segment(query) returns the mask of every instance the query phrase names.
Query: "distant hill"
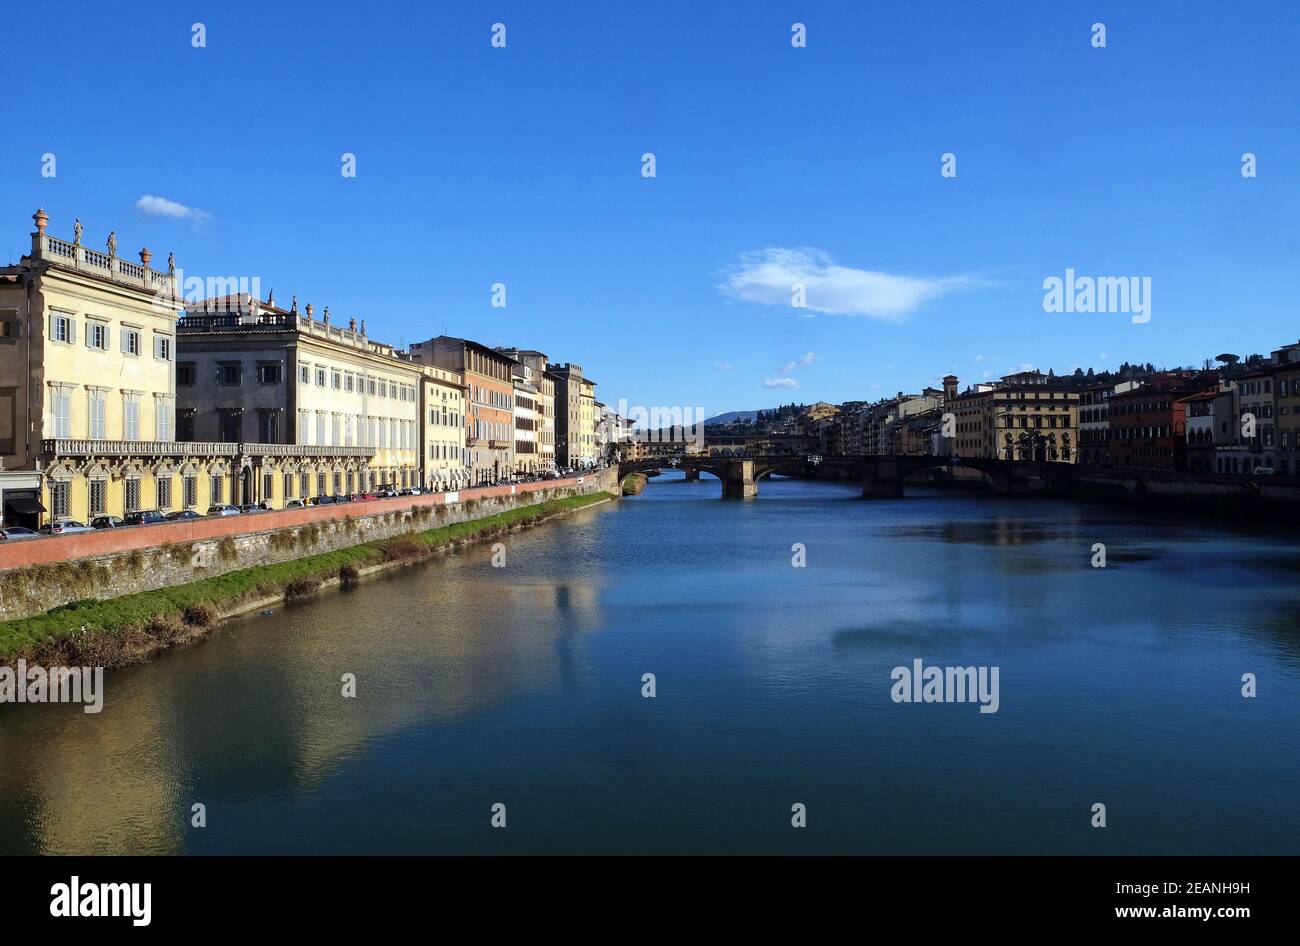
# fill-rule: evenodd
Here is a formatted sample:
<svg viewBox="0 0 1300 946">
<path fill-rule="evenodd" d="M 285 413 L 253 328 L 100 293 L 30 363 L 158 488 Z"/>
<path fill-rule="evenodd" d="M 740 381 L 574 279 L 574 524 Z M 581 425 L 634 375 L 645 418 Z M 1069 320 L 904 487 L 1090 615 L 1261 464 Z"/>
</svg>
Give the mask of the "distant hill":
<svg viewBox="0 0 1300 946">
<path fill-rule="evenodd" d="M 723 413 L 707 419 L 703 422 L 706 426 L 725 425 L 737 422 L 746 422 L 753 423 L 756 419 L 759 410 L 754 410 L 750 411 L 735 411 Z"/>
</svg>

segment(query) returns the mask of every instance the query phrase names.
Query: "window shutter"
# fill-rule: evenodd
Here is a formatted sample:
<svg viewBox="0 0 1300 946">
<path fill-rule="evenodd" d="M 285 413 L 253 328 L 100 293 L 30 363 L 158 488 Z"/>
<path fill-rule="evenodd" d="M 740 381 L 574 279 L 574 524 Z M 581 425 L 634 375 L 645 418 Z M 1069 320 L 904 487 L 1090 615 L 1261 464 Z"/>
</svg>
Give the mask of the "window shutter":
<svg viewBox="0 0 1300 946">
<path fill-rule="evenodd" d="M 69 331 L 69 339 L 68 337 L 69 344 L 76 344 L 76 339 L 77 333 L 76 328 L 77 324 L 74 318 L 68 317 Z"/>
</svg>

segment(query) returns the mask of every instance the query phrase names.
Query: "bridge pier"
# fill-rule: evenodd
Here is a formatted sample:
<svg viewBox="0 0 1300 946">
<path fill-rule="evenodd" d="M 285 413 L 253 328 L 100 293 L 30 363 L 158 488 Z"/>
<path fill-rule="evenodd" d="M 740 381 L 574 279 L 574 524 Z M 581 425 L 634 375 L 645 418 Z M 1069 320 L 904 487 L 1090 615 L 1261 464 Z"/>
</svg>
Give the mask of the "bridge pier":
<svg viewBox="0 0 1300 946">
<path fill-rule="evenodd" d="M 700 470 L 696 468 L 689 468 L 685 470 L 685 480 L 688 482 L 698 482 L 700 479 Z"/>
<path fill-rule="evenodd" d="M 895 477 L 886 478 L 871 476 L 862 478 L 862 498 L 900 498 L 904 496 L 903 482 L 901 478 Z"/>
<path fill-rule="evenodd" d="M 747 460 L 728 460 L 724 468 L 723 483 L 723 497 L 746 499 L 755 497 L 758 491 L 756 482 L 754 478 L 754 461 Z"/>
</svg>

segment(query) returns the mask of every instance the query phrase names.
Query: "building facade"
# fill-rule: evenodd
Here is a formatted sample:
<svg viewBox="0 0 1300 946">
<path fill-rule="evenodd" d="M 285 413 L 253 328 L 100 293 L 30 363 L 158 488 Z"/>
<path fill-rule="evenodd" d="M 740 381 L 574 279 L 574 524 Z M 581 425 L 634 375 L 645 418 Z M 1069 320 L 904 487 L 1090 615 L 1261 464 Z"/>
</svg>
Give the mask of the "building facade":
<svg viewBox="0 0 1300 946">
<path fill-rule="evenodd" d="M 463 462 L 465 447 L 465 428 L 464 413 L 465 387 L 459 374 L 445 369 L 421 365 L 423 376 L 421 380 L 423 422 L 422 427 L 422 488 L 450 491 L 468 486 L 468 472 Z"/>
<path fill-rule="evenodd" d="M 515 361 L 507 355 L 472 341 L 450 336 L 439 336 L 410 346 L 409 354 L 413 361 L 455 372 L 461 376 L 466 387 L 464 466 L 468 469 L 470 486 L 504 481 L 514 469 L 514 397 L 513 374 Z"/>
<path fill-rule="evenodd" d="M 1004 377 L 1000 382 L 978 385 L 952 399 L 953 404 L 944 408 L 954 414 L 956 430 L 951 454 L 962 457 L 1051 462 L 1078 462 L 1078 417 L 1079 393 L 1052 383 L 1048 377 L 1037 372 L 1024 372 Z"/>
<path fill-rule="evenodd" d="M 244 294 L 190 305 L 178 324 L 179 353 L 176 369 L 179 440 L 311 447 L 297 452 L 309 467 L 293 471 L 310 475 L 307 496 L 360 492 L 386 486 L 407 487 L 421 484 L 421 371 L 387 345 L 368 339 L 363 325 L 332 326 L 327 309 L 318 320 L 310 303 L 301 315 L 295 303 L 287 310 Z M 306 498 L 297 492 L 293 497 L 275 495 L 258 499 Z M 296 451 L 285 450 L 278 453 L 289 459 Z"/>
<path fill-rule="evenodd" d="M 35 213 L 30 252 L 15 265 L 0 268 L 0 457 L 6 470 L 42 472 L 39 487 L 5 491 L 5 522 L 26 524 L 42 517 L 89 519 L 97 515 L 122 514 L 170 500 L 171 479 L 182 466 L 219 478 L 230 474 L 229 462 L 209 449 L 192 449 L 176 445 L 174 368 L 179 297 L 172 265 L 166 273 L 150 268 L 151 251 L 142 248 L 139 264 L 117 257 L 116 235 L 111 233 L 103 253 L 83 245 L 81 224 L 77 220 L 71 242 L 47 233 L 48 215 L 42 210 Z"/>
</svg>

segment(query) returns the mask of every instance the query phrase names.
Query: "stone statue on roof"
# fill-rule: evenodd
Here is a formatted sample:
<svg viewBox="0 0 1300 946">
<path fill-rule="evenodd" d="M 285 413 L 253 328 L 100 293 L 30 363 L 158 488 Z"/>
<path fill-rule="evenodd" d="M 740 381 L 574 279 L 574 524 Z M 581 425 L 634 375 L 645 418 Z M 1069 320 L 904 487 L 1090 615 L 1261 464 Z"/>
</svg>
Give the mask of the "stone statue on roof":
<svg viewBox="0 0 1300 946">
<path fill-rule="evenodd" d="M 83 227 L 78 217 L 74 222 L 74 245 L 80 245 L 83 232 Z"/>
<path fill-rule="evenodd" d="M 107 240 L 107 244 L 108 255 L 112 258 L 116 258 L 117 242 L 115 231 L 110 231 Z"/>
</svg>

